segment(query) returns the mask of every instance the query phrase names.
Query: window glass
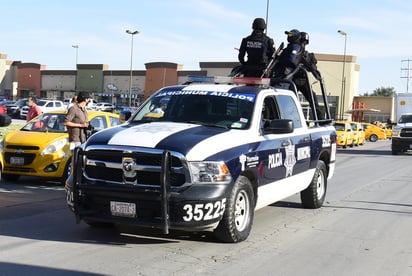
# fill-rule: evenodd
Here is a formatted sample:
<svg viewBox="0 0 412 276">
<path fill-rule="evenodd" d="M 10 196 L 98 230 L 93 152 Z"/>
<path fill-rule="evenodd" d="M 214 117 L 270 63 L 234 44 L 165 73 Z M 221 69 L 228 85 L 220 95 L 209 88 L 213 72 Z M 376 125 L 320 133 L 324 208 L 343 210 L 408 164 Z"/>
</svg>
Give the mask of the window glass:
<svg viewBox="0 0 412 276">
<path fill-rule="evenodd" d="M 95 131 L 103 130 L 101 129 L 107 128 L 107 125 L 104 117 L 102 116 L 98 116 L 94 118 L 90 121 L 90 125 L 94 128 Z"/>
<path fill-rule="evenodd" d="M 276 98 L 278 102 L 278 106 L 281 116 L 282 119 L 289 119 L 293 121 L 294 127 L 294 128 L 298 128 L 302 127 L 302 123 L 300 118 L 299 115 L 300 114 L 296 105 L 292 97 L 285 95 L 277 95 Z"/>
<path fill-rule="evenodd" d="M 120 123 L 119 119 L 115 117 L 109 116 L 109 118 L 111 126 L 116 126 L 120 124 Z"/>
</svg>

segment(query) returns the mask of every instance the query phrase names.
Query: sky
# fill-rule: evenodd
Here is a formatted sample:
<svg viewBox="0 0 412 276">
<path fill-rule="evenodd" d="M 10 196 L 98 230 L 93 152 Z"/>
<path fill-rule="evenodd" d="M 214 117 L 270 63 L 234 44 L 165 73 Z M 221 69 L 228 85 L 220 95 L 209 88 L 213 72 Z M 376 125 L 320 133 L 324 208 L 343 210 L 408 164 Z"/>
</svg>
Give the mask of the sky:
<svg viewBox="0 0 412 276">
<path fill-rule="evenodd" d="M 183 65 L 183 70 L 199 70 L 199 62 L 230 62 L 237 61 L 237 50 L 242 38 L 250 34 L 253 18 L 260 17 L 267 19 L 267 34 L 274 39 L 276 47 L 287 39 L 283 31 L 295 29 L 309 33 L 310 42 L 306 49 L 311 52 L 344 55 L 345 37 L 336 31 L 341 30 L 346 32 L 346 55 L 356 56 L 356 63 L 360 65 L 359 84 L 358 94 L 371 93 L 378 88 L 393 87 L 396 92 L 412 92 L 412 82 L 408 80 L 408 73 L 412 73 L 412 45 L 412 0 L 311 0 L 280 1 L 268 0 L 220 0 L 154 0 L 148 1 L 126 0 L 107 1 L 95 0 L 44 0 L 40 1 L 24 0 L 0 0 L 2 29 L 0 37 L 0 53 L 6 54 L 8 60 L 45 64 L 47 70 L 75 70 L 76 60 L 80 64 L 107 64 L 111 70 L 129 70 L 131 63 L 131 45 L 133 39 L 133 70 L 145 70 L 145 62 L 171 62 Z M 140 32 L 132 37 L 126 30 L 136 31 Z M 341 79 L 341 75 L 335 77 Z"/>
</svg>

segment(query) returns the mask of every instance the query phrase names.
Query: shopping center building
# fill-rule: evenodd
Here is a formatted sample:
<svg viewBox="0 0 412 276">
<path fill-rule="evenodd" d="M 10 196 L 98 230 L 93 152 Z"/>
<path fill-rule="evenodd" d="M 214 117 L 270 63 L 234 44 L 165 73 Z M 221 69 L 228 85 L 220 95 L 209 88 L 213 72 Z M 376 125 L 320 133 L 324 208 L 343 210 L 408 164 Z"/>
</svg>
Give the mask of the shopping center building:
<svg viewBox="0 0 412 276">
<path fill-rule="evenodd" d="M 77 91 L 87 91 L 95 100 L 113 103 L 118 106 L 137 106 L 144 100 L 161 87 L 183 83 L 187 81 L 188 76 L 196 75 L 211 76 L 228 76 L 232 68 L 238 65 L 238 62 L 199 62 L 199 70 L 184 70 L 184 65 L 177 64 L 172 62 L 151 62 L 145 64 L 145 70 L 111 70 L 107 64 L 77 64 L 77 70 L 48 70 L 46 65 L 35 63 L 7 60 L 7 54 L 0 54 L 0 98 L 15 100 L 29 96 L 62 100 L 73 97 Z M 318 68 L 323 76 L 332 115 L 336 118 L 350 119 L 354 97 L 358 96 L 360 66 L 356 62 L 356 57 L 349 55 L 319 54 L 315 54 L 318 61 Z M 312 89 L 316 92 L 321 92 L 319 83 L 311 76 Z"/>
</svg>

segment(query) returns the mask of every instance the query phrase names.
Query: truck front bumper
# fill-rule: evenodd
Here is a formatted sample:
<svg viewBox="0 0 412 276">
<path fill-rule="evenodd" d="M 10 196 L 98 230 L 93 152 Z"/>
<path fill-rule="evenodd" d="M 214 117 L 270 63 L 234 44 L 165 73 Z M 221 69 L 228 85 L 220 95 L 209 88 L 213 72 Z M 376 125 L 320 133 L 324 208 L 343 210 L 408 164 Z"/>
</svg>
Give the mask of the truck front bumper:
<svg viewBox="0 0 412 276">
<path fill-rule="evenodd" d="M 406 138 L 392 137 L 392 151 L 400 152 L 403 151 L 412 150 L 412 138 Z"/>
</svg>

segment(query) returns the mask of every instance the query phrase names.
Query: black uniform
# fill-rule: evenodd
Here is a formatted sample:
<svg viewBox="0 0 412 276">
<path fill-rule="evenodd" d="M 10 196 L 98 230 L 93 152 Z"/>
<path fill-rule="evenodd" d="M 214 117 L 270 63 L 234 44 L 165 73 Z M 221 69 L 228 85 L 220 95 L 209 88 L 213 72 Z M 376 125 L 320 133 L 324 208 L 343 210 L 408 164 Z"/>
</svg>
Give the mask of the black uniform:
<svg viewBox="0 0 412 276">
<path fill-rule="evenodd" d="M 288 35 L 288 44 L 281 54 L 277 63 L 274 69 L 274 79 L 284 79 L 295 70 L 298 66 L 302 66 L 307 71 L 312 73 L 317 80 L 321 80 L 321 75 L 317 68 L 317 61 L 313 53 L 310 53 L 304 49 L 309 42 L 309 37 L 307 33 L 292 29 L 294 30 L 284 32 Z M 315 106 L 318 119 L 322 119 L 323 115 L 321 109 L 318 104 L 316 94 L 310 92 L 312 91 L 306 72 L 299 70 L 290 78 L 295 83 L 297 90 L 301 91 L 307 100 L 307 101 Z"/>
<path fill-rule="evenodd" d="M 260 77 L 264 71 L 272 56 L 275 50 L 274 46 L 274 42 L 272 38 L 268 37 L 264 32 L 266 28 L 265 21 L 261 18 L 256 18 L 254 21 L 252 26 L 253 30 L 252 34 L 242 39 L 241 45 L 240 45 L 238 58 L 243 67 L 242 71 L 245 77 Z M 246 53 L 248 58 L 245 60 Z"/>
</svg>

